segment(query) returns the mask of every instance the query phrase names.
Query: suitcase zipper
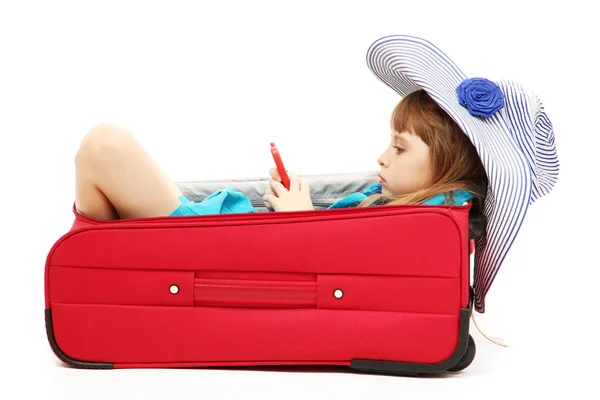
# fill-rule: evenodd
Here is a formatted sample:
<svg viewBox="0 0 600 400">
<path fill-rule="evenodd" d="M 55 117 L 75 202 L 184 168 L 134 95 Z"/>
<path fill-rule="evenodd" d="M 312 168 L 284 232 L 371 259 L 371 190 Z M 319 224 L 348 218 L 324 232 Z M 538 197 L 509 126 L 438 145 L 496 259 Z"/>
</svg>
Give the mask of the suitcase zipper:
<svg viewBox="0 0 600 400">
<path fill-rule="evenodd" d="M 179 222 L 187 220 L 191 218 L 203 218 L 215 216 L 220 216 L 231 215 L 233 214 L 210 214 L 202 215 L 180 216 L 175 217 L 169 216 L 146 217 L 142 218 L 114 219 L 116 220 L 102 220 L 90 217 L 83 214 L 77 213 L 76 218 L 87 223 L 99 225 L 102 224 L 118 224 L 131 222 L 133 223 L 156 222 L 174 221 Z M 327 207 L 336 201 L 313 201 L 313 205 L 319 207 Z M 263 211 L 256 213 L 241 213 L 235 215 L 264 214 L 268 215 L 274 213 L 273 211 Z M 253 207 L 265 207 L 264 203 L 254 201 L 250 201 Z"/>
<path fill-rule="evenodd" d="M 196 278 L 194 284 L 194 305 L 200 306 L 259 307 L 283 307 L 306 308 L 316 307 L 317 301 L 316 281 L 262 281 L 227 279 L 216 279 Z"/>
<path fill-rule="evenodd" d="M 341 216 L 349 214 L 355 216 L 376 214 L 382 216 L 390 212 L 395 214 L 399 210 L 403 209 L 411 213 L 418 213 L 439 212 L 440 209 L 445 210 L 455 208 L 459 209 L 467 206 L 435 206 L 409 205 L 405 205 L 388 205 L 380 207 L 370 207 L 358 208 L 354 207 L 329 210 L 301 211 L 280 213 L 276 212 L 243 213 L 235 214 L 218 214 L 187 216 L 163 216 L 139 218 L 134 218 L 110 220 L 102 220 L 93 218 L 77 213 L 75 218 L 90 224 L 100 226 L 121 225 L 134 225 L 151 223 L 156 224 L 164 223 L 170 226 L 180 226 L 189 222 L 201 223 L 230 222 L 234 221 L 249 222 L 262 222 L 281 219 L 283 217 L 288 223 L 295 219 L 303 219 L 309 217 L 315 217 L 317 212 L 327 212 L 331 215 Z"/>
<path fill-rule="evenodd" d="M 312 202 L 313 206 L 318 207 L 328 207 L 337 201 L 332 199 L 330 200 L 312 200 Z M 265 207 L 265 206 L 264 202 L 260 201 L 252 201 L 251 199 L 251 202 L 252 206 L 256 208 L 257 207 L 261 208 Z"/>
</svg>

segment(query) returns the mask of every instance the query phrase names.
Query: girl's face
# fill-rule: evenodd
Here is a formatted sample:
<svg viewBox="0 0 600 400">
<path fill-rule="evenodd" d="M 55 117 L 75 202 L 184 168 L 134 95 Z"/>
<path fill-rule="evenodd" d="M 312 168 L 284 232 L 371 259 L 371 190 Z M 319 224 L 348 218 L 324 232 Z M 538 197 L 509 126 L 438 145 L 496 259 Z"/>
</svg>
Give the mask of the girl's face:
<svg viewBox="0 0 600 400">
<path fill-rule="evenodd" d="M 379 157 L 378 162 L 381 167 L 379 184 L 382 183 L 382 194 L 389 196 L 397 196 L 416 191 L 426 187 L 430 182 L 432 178 L 432 170 L 430 156 L 429 146 L 422 141 L 420 137 L 407 131 L 399 133 L 392 131 L 390 144 L 383 154 Z"/>
</svg>

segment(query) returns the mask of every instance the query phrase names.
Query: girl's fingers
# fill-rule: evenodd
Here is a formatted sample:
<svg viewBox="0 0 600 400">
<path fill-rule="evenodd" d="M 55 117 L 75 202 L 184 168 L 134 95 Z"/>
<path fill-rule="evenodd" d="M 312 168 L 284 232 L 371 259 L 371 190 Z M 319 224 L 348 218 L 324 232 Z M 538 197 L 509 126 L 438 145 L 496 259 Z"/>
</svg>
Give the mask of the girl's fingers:
<svg viewBox="0 0 600 400">
<path fill-rule="evenodd" d="M 269 182 L 271 190 L 272 190 L 275 195 L 275 196 L 280 197 L 283 192 L 288 190 L 283 186 L 283 184 L 273 179 L 272 178 Z"/>
<path fill-rule="evenodd" d="M 277 206 L 279 200 L 280 199 L 275 196 L 271 194 L 267 195 L 264 195 L 263 198 L 264 201 L 266 206 L 273 209 Z"/>
<path fill-rule="evenodd" d="M 304 178 L 300 178 L 299 181 L 300 191 L 308 191 L 310 194 L 310 190 L 308 182 Z"/>
<path fill-rule="evenodd" d="M 277 168 L 270 168 L 269 171 L 270 176 L 274 179 L 278 181 L 281 181 L 281 179 Z"/>
<path fill-rule="evenodd" d="M 291 173 L 290 175 L 289 173 L 290 183 L 290 191 L 300 191 L 300 183 L 299 179 L 295 174 Z"/>
<path fill-rule="evenodd" d="M 263 196 L 263 200 L 264 199 L 268 196 L 275 196 L 274 192 L 272 191 L 271 187 L 268 187 L 265 192 Z M 266 200 L 264 200 L 266 208 L 274 209 L 273 205 L 268 201 Z"/>
</svg>

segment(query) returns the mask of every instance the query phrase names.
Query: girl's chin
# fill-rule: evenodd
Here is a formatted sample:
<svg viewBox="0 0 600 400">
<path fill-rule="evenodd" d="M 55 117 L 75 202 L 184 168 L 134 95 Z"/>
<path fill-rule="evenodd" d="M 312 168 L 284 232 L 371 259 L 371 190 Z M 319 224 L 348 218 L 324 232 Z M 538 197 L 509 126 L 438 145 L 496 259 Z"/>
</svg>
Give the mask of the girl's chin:
<svg viewBox="0 0 600 400">
<path fill-rule="evenodd" d="M 381 194 L 387 196 L 391 197 L 395 196 L 394 192 L 392 192 L 388 187 L 387 189 L 386 185 L 382 185 Z"/>
</svg>

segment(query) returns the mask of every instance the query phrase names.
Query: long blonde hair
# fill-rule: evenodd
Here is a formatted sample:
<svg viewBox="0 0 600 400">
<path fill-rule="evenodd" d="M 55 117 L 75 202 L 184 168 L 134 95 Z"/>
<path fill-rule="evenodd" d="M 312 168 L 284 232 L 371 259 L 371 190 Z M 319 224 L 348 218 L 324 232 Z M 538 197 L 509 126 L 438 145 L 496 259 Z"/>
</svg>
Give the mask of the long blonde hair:
<svg viewBox="0 0 600 400">
<path fill-rule="evenodd" d="M 443 194 L 447 204 L 453 204 L 452 190 L 463 190 L 474 194 L 473 209 L 482 212 L 488 184 L 486 172 L 479 156 L 474 146 L 466 135 L 456 123 L 424 90 L 418 90 L 404 97 L 393 110 L 391 118 L 391 128 L 396 132 L 408 131 L 419 136 L 423 142 L 429 146 L 432 166 L 432 179 L 430 184 L 421 190 L 393 197 L 376 194 L 370 196 L 357 206 L 361 207 L 379 203 L 388 204 L 420 204 L 432 197 L 439 194 Z"/>
</svg>

